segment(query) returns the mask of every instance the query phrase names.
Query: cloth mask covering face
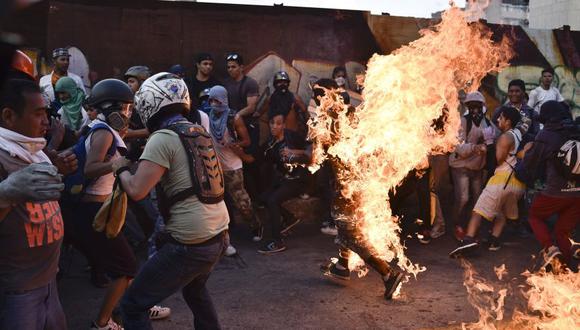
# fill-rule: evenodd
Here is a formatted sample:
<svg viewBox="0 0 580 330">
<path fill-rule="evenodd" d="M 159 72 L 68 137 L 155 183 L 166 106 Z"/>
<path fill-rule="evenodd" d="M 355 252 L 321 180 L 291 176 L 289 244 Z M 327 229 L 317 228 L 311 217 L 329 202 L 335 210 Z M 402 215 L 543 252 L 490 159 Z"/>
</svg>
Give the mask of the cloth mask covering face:
<svg viewBox="0 0 580 330">
<path fill-rule="evenodd" d="M 218 104 L 220 105 L 215 104 L 217 105 L 211 105 L 212 112 L 213 111 L 217 113 L 221 113 L 225 112 L 228 108 L 228 106 L 223 104 Z"/>
<path fill-rule="evenodd" d="M 346 79 L 343 77 L 339 77 L 335 78 L 335 81 L 339 87 L 342 87 L 346 85 Z"/>
</svg>

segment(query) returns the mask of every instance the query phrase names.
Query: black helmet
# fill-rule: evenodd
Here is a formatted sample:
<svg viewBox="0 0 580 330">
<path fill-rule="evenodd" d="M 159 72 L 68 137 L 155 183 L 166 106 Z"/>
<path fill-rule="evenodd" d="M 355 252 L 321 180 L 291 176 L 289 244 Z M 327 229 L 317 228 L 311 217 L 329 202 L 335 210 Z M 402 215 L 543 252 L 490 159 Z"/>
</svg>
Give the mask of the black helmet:
<svg viewBox="0 0 580 330">
<path fill-rule="evenodd" d="M 136 78 L 141 82 L 142 82 L 151 76 L 151 70 L 146 66 L 133 66 L 128 69 L 124 75 L 125 82 L 128 78 L 132 77 Z"/>
<path fill-rule="evenodd" d="M 290 82 L 290 79 L 288 73 L 284 71 L 278 71 L 274 76 L 273 82 L 280 81 L 285 81 Z"/>
<path fill-rule="evenodd" d="M 87 105 L 101 112 L 116 111 L 115 108 L 120 108 L 119 105 L 124 104 L 129 104 L 133 103 L 134 97 L 133 93 L 129 86 L 123 81 L 116 79 L 106 79 L 95 84 L 91 92 L 91 94 L 86 101 Z"/>
<path fill-rule="evenodd" d="M 199 94 L 198 98 L 201 99 L 205 98 L 209 98 L 209 96 L 210 88 L 205 88 L 207 89 L 203 89 Z"/>
</svg>

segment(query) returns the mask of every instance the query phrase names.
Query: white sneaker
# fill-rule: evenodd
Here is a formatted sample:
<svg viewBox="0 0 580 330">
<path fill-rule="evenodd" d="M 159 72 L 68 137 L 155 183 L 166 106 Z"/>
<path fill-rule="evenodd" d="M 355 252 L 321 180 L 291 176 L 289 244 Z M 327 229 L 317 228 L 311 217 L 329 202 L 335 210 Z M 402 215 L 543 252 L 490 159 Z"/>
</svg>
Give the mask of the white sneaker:
<svg viewBox="0 0 580 330">
<path fill-rule="evenodd" d="M 225 256 L 230 257 L 236 254 L 237 252 L 237 250 L 231 245 L 229 245 L 226 250 L 225 252 Z"/>
<path fill-rule="evenodd" d="M 310 199 L 310 195 L 306 193 L 303 194 L 302 193 L 299 197 L 301 198 L 299 199 L 306 200 Z"/>
<path fill-rule="evenodd" d="M 157 320 L 167 318 L 171 313 L 171 309 L 168 307 L 164 307 L 156 305 L 152 307 L 149 311 L 149 318 L 152 320 Z"/>
<path fill-rule="evenodd" d="M 109 320 L 105 326 L 103 327 L 98 326 L 96 322 L 93 321 L 91 326 L 90 329 L 91 330 L 124 330 L 124 328 L 115 322 L 111 319 L 109 319 Z"/>
</svg>

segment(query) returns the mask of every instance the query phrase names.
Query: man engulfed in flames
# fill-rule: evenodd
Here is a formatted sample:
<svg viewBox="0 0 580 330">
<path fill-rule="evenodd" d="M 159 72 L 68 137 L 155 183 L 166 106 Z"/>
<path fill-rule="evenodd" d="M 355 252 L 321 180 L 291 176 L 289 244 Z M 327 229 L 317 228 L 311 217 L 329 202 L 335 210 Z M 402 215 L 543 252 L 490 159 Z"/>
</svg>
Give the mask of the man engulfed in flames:
<svg viewBox="0 0 580 330">
<path fill-rule="evenodd" d="M 458 143 L 459 112 L 454 110 L 459 107 L 458 90 L 476 91 L 487 73 L 505 68 L 513 53 L 507 39 L 495 44 L 491 39 L 491 33 L 480 23 L 466 23 L 465 13 L 457 8 L 452 8 L 444 13 L 442 22 L 431 29 L 421 31 L 421 38 L 387 56 L 375 55 L 370 59 L 364 85 L 364 103 L 355 109 L 346 107 L 331 82 L 320 81 L 314 90 L 317 104 L 316 116 L 309 121 L 309 137 L 313 142 L 314 169 L 325 161 L 329 162 L 336 177 L 338 196 L 335 203 L 340 258 L 323 268 L 324 273 L 347 280 L 353 267 L 363 261 L 381 274 L 386 286 L 385 298 L 390 299 L 404 276 L 389 266 L 388 262 L 396 262 L 397 267 L 415 276 L 425 268 L 411 262 L 405 255 L 397 217 L 393 216 L 389 203 L 389 192 L 394 190 L 413 169 L 425 168 L 430 154 L 451 152 Z M 355 258 L 354 252 L 361 258 Z"/>
</svg>

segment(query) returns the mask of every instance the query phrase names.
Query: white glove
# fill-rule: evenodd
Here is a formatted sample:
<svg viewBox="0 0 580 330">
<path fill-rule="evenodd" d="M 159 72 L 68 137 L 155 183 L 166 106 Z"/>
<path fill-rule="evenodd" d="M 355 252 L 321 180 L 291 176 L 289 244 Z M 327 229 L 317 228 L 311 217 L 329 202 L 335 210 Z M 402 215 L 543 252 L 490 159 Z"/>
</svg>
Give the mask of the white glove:
<svg viewBox="0 0 580 330">
<path fill-rule="evenodd" d="M 493 144 L 496 136 L 495 128 L 491 126 L 488 126 L 482 130 L 482 132 L 485 144 L 488 145 L 489 145 Z"/>
<path fill-rule="evenodd" d="M 61 178 L 56 167 L 46 163 L 32 164 L 18 171 L 12 173 L 4 180 L 0 182 L 0 207 L 4 207 L 29 201 L 54 201 L 60 199 L 60 193 L 64 188 Z"/>
</svg>

